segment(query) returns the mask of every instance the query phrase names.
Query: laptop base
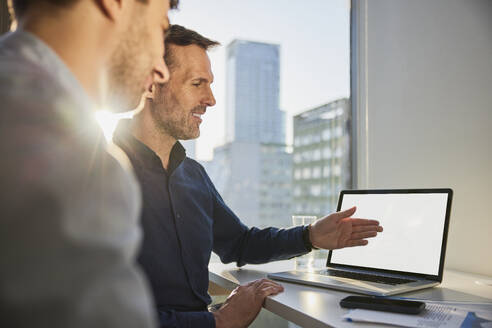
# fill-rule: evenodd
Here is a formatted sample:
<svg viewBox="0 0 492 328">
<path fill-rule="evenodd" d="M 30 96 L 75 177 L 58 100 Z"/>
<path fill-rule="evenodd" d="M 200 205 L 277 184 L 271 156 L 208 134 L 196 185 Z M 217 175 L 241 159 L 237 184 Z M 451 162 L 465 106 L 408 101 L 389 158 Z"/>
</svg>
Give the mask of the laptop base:
<svg viewBox="0 0 492 328">
<path fill-rule="evenodd" d="M 439 282 L 421 280 L 406 284 L 396 285 L 390 285 L 378 283 L 355 280 L 351 279 L 328 276 L 310 272 L 296 271 L 285 271 L 287 272 L 271 273 L 266 276 L 270 279 L 277 280 L 307 285 L 325 288 L 374 296 L 389 296 L 432 287 L 439 285 Z"/>
</svg>

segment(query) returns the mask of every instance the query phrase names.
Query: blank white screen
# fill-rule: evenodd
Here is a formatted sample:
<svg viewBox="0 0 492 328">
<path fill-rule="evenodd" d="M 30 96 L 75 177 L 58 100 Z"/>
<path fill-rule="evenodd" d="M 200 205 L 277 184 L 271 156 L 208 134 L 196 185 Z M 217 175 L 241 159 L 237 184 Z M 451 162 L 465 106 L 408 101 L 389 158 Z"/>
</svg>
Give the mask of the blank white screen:
<svg viewBox="0 0 492 328">
<path fill-rule="evenodd" d="M 383 269 L 434 275 L 438 275 L 441 250 L 447 203 L 447 193 L 434 194 L 344 194 L 342 202 L 341 211 L 357 205 L 357 210 L 353 217 L 360 218 L 377 219 L 383 227 L 384 231 L 374 238 L 369 238 L 369 244 L 365 246 L 346 248 L 332 252 L 331 263 L 351 265 L 363 267 Z"/>
</svg>

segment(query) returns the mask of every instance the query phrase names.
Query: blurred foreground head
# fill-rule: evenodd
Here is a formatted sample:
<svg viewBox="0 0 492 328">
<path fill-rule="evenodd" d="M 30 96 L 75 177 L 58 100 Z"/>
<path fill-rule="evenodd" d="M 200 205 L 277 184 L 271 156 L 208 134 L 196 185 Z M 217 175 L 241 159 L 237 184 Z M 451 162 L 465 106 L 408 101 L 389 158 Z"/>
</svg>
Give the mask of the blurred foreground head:
<svg viewBox="0 0 492 328">
<path fill-rule="evenodd" d="M 179 0 L 8 0 L 15 23 L 18 27 L 34 34 L 50 46 L 68 66 L 90 96 L 102 107 L 115 111 L 124 111 L 132 109 L 137 106 L 143 92 L 153 81 L 162 82 L 167 80 L 169 74 L 164 61 L 164 34 L 169 26 L 168 13 L 169 9 L 176 8 Z"/>
</svg>

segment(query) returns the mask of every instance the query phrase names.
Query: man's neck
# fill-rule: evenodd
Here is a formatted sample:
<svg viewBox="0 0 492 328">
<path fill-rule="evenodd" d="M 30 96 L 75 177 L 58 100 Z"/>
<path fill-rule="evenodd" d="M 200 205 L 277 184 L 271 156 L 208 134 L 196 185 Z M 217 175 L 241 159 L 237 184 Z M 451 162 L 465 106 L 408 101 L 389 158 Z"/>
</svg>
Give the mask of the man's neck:
<svg viewBox="0 0 492 328">
<path fill-rule="evenodd" d="M 169 160 L 171 151 L 177 140 L 173 137 L 167 134 L 156 126 L 151 116 L 149 108 L 144 108 L 141 112 L 134 117 L 131 127 L 131 131 L 132 135 L 155 152 L 160 158 L 163 168 L 167 170 L 169 165 Z"/>
<path fill-rule="evenodd" d="M 98 16 L 87 13 L 85 15 L 75 14 L 75 10 L 68 10 L 58 15 L 39 15 L 26 13 L 26 17 L 19 22 L 19 28 L 27 31 L 35 35 L 45 43 L 56 53 L 69 69 L 95 104 L 102 105 L 105 92 L 106 65 L 109 49 L 103 43 L 102 33 L 97 31 L 103 27 Z M 83 10 L 91 11 L 91 8 L 81 8 L 78 10 Z M 47 10 L 47 8 L 42 8 L 42 10 Z"/>
</svg>

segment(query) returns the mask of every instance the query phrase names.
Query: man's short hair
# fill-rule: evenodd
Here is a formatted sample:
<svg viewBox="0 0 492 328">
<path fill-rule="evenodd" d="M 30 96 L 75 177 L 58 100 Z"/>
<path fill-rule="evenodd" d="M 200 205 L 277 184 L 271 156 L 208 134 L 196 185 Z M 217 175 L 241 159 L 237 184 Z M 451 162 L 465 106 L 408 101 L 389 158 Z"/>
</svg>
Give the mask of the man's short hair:
<svg viewBox="0 0 492 328">
<path fill-rule="evenodd" d="M 67 7 L 78 1 L 79 0 L 10 0 L 11 6 L 14 11 L 16 19 L 17 18 L 22 17 L 25 13 L 30 5 L 35 2 L 43 1 L 51 4 L 54 5 L 62 7 Z"/>
<path fill-rule="evenodd" d="M 172 52 L 170 49 L 170 45 L 183 46 L 194 45 L 198 46 L 206 51 L 210 48 L 220 45 L 220 43 L 216 41 L 207 38 L 194 31 L 179 25 L 174 24 L 171 25 L 166 34 L 165 41 L 165 54 L 164 59 L 169 69 L 172 69 L 173 65 L 175 62 Z"/>
<path fill-rule="evenodd" d="M 16 16 L 11 19 L 22 17 L 25 13 L 29 6 L 33 3 L 43 1 L 50 4 L 61 7 L 67 7 L 77 2 L 79 0 L 8 0 Z M 171 9 L 176 9 L 178 6 L 179 0 L 169 0 Z M 139 0 L 137 1 L 147 2 L 147 0 Z"/>
</svg>

